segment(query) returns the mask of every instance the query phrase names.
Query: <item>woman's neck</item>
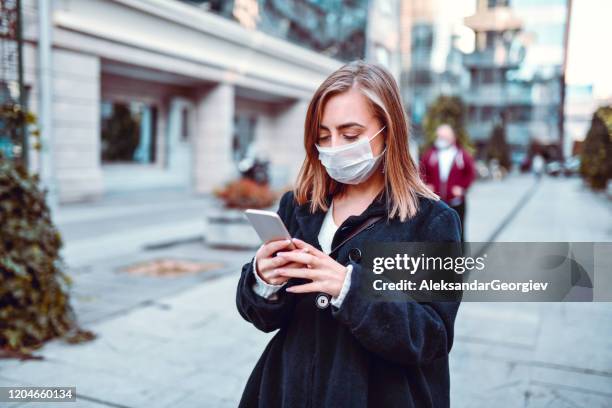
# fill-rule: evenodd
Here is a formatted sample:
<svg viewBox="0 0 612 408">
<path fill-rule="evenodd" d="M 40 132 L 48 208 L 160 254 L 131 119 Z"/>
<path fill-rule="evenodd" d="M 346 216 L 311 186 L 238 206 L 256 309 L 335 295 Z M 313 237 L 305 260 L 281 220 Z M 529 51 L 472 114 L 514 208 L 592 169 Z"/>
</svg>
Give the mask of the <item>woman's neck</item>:
<svg viewBox="0 0 612 408">
<path fill-rule="evenodd" d="M 362 199 L 367 197 L 372 199 L 378 195 L 384 186 L 384 174 L 381 172 L 375 172 L 368 180 L 362 183 L 354 185 L 347 185 L 343 195 L 343 199 L 360 198 Z"/>
</svg>

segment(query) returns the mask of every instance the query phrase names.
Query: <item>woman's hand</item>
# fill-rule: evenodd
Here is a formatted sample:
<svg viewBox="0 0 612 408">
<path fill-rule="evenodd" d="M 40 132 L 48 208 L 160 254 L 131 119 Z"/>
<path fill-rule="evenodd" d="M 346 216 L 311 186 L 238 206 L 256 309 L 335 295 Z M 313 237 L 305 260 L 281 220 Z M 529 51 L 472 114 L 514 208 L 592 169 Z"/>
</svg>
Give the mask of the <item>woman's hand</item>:
<svg viewBox="0 0 612 408">
<path fill-rule="evenodd" d="M 311 280 L 312 282 L 305 284 L 287 288 L 287 292 L 298 293 L 323 292 L 335 297 L 339 295 L 345 279 L 347 268 L 336 261 L 328 255 L 303 241 L 295 238 L 292 240 L 298 249 L 288 252 L 280 252 L 276 255 L 285 259 L 289 262 L 302 264 L 301 267 L 295 268 L 279 267 L 269 275 L 274 278 L 302 278 Z"/>
<path fill-rule="evenodd" d="M 463 196 L 464 194 L 464 189 L 460 186 L 457 185 L 452 187 L 451 191 L 454 196 Z"/>
<path fill-rule="evenodd" d="M 277 268 L 281 267 L 288 268 L 299 268 L 305 266 L 301 264 L 293 263 L 285 258 L 274 255 L 279 251 L 285 249 L 290 249 L 295 247 L 291 240 L 278 240 L 269 242 L 262 245 L 255 254 L 256 262 L 256 272 L 267 284 L 279 285 L 284 283 L 290 278 L 281 276 L 272 276 L 273 271 Z"/>
</svg>

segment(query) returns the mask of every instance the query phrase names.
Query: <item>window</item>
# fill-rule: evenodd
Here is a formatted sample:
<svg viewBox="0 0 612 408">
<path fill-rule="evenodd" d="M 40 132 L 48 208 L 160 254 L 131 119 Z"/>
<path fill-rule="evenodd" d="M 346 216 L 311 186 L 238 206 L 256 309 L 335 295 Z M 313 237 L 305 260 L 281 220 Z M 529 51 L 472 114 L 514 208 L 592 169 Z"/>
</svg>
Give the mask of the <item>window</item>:
<svg viewBox="0 0 612 408">
<path fill-rule="evenodd" d="M 433 27 L 429 24 L 415 24 L 412 29 L 412 50 L 415 51 L 424 49 L 429 51 L 433 46 Z"/>
<path fill-rule="evenodd" d="M 255 130 L 257 119 L 255 116 L 244 114 L 237 114 L 234 118 L 233 154 L 234 161 L 239 162 L 248 156 L 251 145 L 254 141 L 255 137 Z"/>
<path fill-rule="evenodd" d="M 510 5 L 510 1 L 508 0 L 488 0 L 487 4 L 488 8 L 502 7 L 506 7 Z"/>
<path fill-rule="evenodd" d="M 478 73 L 480 73 L 475 69 L 470 69 L 470 86 L 472 89 L 476 89 L 478 87 L 479 83 L 479 77 Z"/>
<path fill-rule="evenodd" d="M 491 49 L 495 48 L 499 34 L 497 32 L 493 31 L 487 31 L 486 34 L 486 49 Z"/>
<path fill-rule="evenodd" d="M 428 85 L 432 83 L 432 76 L 431 71 L 425 70 L 413 70 L 412 73 L 412 80 L 411 84 L 416 85 Z"/>
<path fill-rule="evenodd" d="M 481 71 L 481 79 L 483 84 L 489 84 L 494 83 L 496 78 L 494 69 L 485 69 Z"/>
<path fill-rule="evenodd" d="M 475 106 L 469 106 L 468 109 L 468 117 L 470 121 L 474 121 L 475 122 L 479 120 L 478 115 L 478 108 Z"/>
<path fill-rule="evenodd" d="M 496 110 L 494 107 L 490 106 L 484 106 L 483 108 L 482 106 L 481 118 L 483 121 L 487 121 L 495 119 L 496 115 Z"/>
<path fill-rule="evenodd" d="M 515 122 L 527 122 L 531 120 L 531 110 L 530 106 L 527 105 L 523 106 L 512 106 L 508 108 L 508 112 L 509 120 Z"/>
<path fill-rule="evenodd" d="M 190 129 L 190 121 L 189 123 L 190 115 L 189 108 L 187 107 L 183 107 L 181 111 L 181 128 L 180 137 L 181 141 L 188 141 L 189 137 Z"/>
<path fill-rule="evenodd" d="M 101 107 L 101 154 L 103 163 L 132 163 L 149 164 L 155 162 L 156 154 L 156 139 L 157 107 L 139 102 L 131 102 L 127 103 L 121 102 L 103 101 Z"/>
</svg>

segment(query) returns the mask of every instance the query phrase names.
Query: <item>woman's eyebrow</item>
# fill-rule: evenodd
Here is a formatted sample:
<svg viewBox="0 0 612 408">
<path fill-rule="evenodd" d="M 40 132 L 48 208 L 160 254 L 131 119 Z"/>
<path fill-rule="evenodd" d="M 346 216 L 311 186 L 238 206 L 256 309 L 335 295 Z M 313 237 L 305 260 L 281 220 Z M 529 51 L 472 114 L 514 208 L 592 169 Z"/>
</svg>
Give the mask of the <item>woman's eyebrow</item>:
<svg viewBox="0 0 612 408">
<path fill-rule="evenodd" d="M 337 127 L 338 130 L 342 130 L 348 128 L 354 127 L 365 128 L 365 126 L 359 123 L 355 122 L 346 122 L 348 123 L 344 123 L 338 126 Z M 318 127 L 323 130 L 329 130 L 329 128 L 327 126 L 321 125 Z"/>
</svg>

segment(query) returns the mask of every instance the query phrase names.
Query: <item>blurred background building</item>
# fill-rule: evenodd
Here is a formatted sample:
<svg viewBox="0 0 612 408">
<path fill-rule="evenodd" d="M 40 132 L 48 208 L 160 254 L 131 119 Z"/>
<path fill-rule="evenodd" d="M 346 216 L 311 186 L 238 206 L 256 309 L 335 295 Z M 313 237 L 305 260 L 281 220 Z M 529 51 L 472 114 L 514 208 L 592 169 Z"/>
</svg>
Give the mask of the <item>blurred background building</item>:
<svg viewBox="0 0 612 408">
<path fill-rule="evenodd" d="M 405 3 L 402 14 L 403 24 L 404 63 L 402 81 L 409 106 L 413 127 L 417 136 L 421 136 L 423 120 L 428 107 L 438 95 L 459 95 L 466 106 L 469 136 L 479 148 L 485 146 L 495 124 L 502 123 L 506 131 L 506 139 L 515 152 L 525 151 L 530 144 L 535 142 L 547 145 L 559 143 L 562 134 L 564 66 L 569 5 L 566 0 L 483 0 L 454 2 L 443 0 L 424 1 L 414 0 Z"/>
<path fill-rule="evenodd" d="M 403 2 L 401 16 L 402 32 L 402 68 L 401 81 L 404 99 L 407 103 L 413 130 L 419 140 L 422 136 L 422 126 L 424 117 L 428 107 L 439 95 L 458 95 L 466 85 L 467 77 L 463 64 L 462 53 L 459 34 L 465 35 L 466 28 L 461 21 L 462 16 L 471 11 L 470 3 L 450 0 L 412 0 Z M 468 29 L 468 43 L 470 34 Z"/>
<path fill-rule="evenodd" d="M 28 147 L 31 169 L 41 172 L 61 203 L 94 199 L 104 195 L 141 190 L 170 189 L 207 193 L 238 175 L 238 165 L 246 156 L 259 155 L 271 161 L 270 173 L 273 187 L 286 186 L 296 176 L 302 152 L 301 141 L 304 114 L 310 96 L 323 79 L 347 60 L 364 59 L 381 63 L 398 78 L 416 144 L 424 143 L 423 123 L 429 107 L 441 95 L 458 96 L 464 104 L 467 133 L 480 154 L 487 148 L 494 126 L 501 123 L 515 164 L 522 163 L 534 145 L 547 147 L 551 159 L 575 152 L 574 143 L 580 141 L 597 102 L 587 83 L 565 87 L 565 76 L 571 0 L 81 0 L 21 0 L 23 28 L 20 41 L 5 42 L 10 30 L 9 12 L 3 12 L 1 96 L 23 101 L 38 116 L 42 137 L 41 151 Z M 19 46 L 23 47 L 23 81 L 19 82 Z M 15 9 L 16 0 L 1 0 L 3 10 Z M 2 149 L 11 149 L 5 139 Z"/>
<path fill-rule="evenodd" d="M 253 150 L 269 159 L 273 184 L 278 187 L 291 182 L 297 173 L 302 152 L 303 119 L 310 96 L 326 76 L 346 61 L 362 58 L 381 62 L 399 77 L 400 67 L 399 30 L 399 0 L 353 1 L 272 1 L 118 0 L 50 1 L 45 15 L 40 15 L 40 1 L 23 0 L 25 87 L 31 112 L 39 113 L 42 94 L 51 95 L 51 116 L 43 134 L 52 135 L 40 153 L 41 157 L 53 150 L 53 180 L 60 203 L 100 198 L 104 194 L 165 188 L 192 190 L 197 193 L 207 193 L 236 176 L 238 162 Z M 41 34 L 52 43 L 47 58 L 43 62 L 38 47 Z M 42 86 L 40 65 L 48 65 L 51 79 L 46 90 Z M 31 151 L 33 170 L 40 170 L 39 152 Z"/>
</svg>

